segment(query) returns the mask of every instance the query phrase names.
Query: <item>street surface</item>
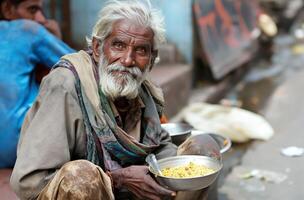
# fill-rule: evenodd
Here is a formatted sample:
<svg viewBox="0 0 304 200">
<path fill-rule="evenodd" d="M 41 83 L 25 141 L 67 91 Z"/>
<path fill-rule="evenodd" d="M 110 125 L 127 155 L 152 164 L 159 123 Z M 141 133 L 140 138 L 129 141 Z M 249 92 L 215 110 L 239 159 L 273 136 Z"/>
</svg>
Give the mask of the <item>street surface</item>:
<svg viewBox="0 0 304 200">
<path fill-rule="evenodd" d="M 296 40 L 290 35 L 279 36 L 275 42 L 275 51 L 273 56 L 269 63 L 261 62 L 263 66 L 252 69 L 244 80 L 229 97 L 243 101 L 243 106 L 248 109 L 259 113 L 263 115 L 273 127 L 275 131 L 274 137 L 268 141 L 254 141 L 250 143 L 239 145 L 234 145 L 230 153 L 224 158 L 224 165 L 227 165 L 221 180 L 218 191 L 218 200 L 300 200 L 304 199 L 304 175 L 303 171 L 304 167 L 304 155 L 297 157 L 288 157 L 281 154 L 281 149 L 291 146 L 296 146 L 304 149 L 304 94 L 303 90 L 304 86 L 304 45 L 303 41 Z M 259 178 L 253 174 L 249 174 L 253 170 L 261 170 L 253 173 L 264 172 L 267 174 Z"/>
</svg>

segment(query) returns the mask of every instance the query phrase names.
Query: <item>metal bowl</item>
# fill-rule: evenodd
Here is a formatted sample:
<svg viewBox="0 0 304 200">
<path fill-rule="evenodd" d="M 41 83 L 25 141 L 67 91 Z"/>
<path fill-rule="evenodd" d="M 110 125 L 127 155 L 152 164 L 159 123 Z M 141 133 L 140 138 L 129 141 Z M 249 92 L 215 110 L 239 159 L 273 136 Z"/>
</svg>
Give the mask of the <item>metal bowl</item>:
<svg viewBox="0 0 304 200">
<path fill-rule="evenodd" d="M 161 124 L 162 128 L 166 130 L 169 134 L 171 137 L 173 143 L 177 145 L 179 145 L 183 142 L 191 135 L 191 130 L 194 128 L 190 125 L 185 123 L 167 123 L 165 124 Z"/>
<path fill-rule="evenodd" d="M 165 187 L 173 191 L 178 191 L 197 190 L 205 188 L 211 185 L 216 179 L 222 167 L 222 164 L 220 160 L 217 160 L 210 157 L 205 156 L 193 155 L 184 155 L 180 156 L 170 157 L 158 160 L 158 163 L 161 169 L 168 167 L 174 167 L 186 165 L 192 162 L 209 167 L 216 171 L 210 174 L 203 176 L 188 178 L 172 178 L 161 176 L 154 172 L 152 168 L 149 168 L 150 172 L 153 174 L 158 182 Z"/>
<path fill-rule="evenodd" d="M 231 138 L 225 137 L 224 136 L 214 133 L 206 133 L 202 131 L 196 130 L 194 130 L 190 133 L 193 135 L 203 134 L 207 134 L 211 136 L 216 142 L 219 145 L 220 149 L 220 153 L 222 154 L 229 150 L 231 147 L 232 143 L 230 139 Z"/>
</svg>

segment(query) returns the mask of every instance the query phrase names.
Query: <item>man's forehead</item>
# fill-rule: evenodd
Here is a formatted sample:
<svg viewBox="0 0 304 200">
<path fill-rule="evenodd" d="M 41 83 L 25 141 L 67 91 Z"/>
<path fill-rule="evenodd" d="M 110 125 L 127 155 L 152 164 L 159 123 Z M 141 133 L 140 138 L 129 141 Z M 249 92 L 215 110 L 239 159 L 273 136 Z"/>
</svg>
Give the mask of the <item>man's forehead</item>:
<svg viewBox="0 0 304 200">
<path fill-rule="evenodd" d="M 144 40 L 153 43 L 153 40 L 154 34 L 151 28 L 143 26 L 140 25 L 129 20 L 119 20 L 113 24 L 112 31 L 110 35 L 110 37 L 132 37 L 139 40 Z"/>
<path fill-rule="evenodd" d="M 22 2 L 18 5 L 29 6 L 33 6 L 33 5 L 41 7 L 43 3 L 43 0 L 26 0 Z"/>
</svg>

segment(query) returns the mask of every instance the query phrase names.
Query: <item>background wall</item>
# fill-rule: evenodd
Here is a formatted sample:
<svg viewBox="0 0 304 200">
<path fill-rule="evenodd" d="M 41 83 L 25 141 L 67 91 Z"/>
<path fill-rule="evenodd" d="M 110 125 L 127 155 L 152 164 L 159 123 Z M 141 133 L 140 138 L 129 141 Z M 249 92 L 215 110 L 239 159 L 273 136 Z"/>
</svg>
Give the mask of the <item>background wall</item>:
<svg viewBox="0 0 304 200">
<path fill-rule="evenodd" d="M 85 36 L 90 36 L 91 32 L 92 29 L 97 19 L 99 10 L 104 6 L 105 0 L 91 0 L 87 1 L 79 0 L 71 0 L 70 3 L 71 14 L 71 18 L 72 37 L 73 42 L 77 44 L 77 46 L 85 46 L 86 44 Z"/>
<path fill-rule="evenodd" d="M 152 5 L 161 10 L 165 18 L 166 27 L 167 33 L 167 38 L 168 42 L 175 44 L 178 50 L 187 63 L 192 63 L 192 30 L 191 7 L 192 0 L 152 0 Z M 71 11 L 71 15 L 72 41 L 78 45 L 76 46 L 85 46 L 85 36 L 89 36 L 91 32 L 93 26 L 96 20 L 98 15 L 98 11 L 103 7 L 106 1 L 104 0 L 92 0 L 88 1 L 78 0 L 70 1 Z"/>
<path fill-rule="evenodd" d="M 191 7 L 192 1 L 190 0 L 152 0 L 152 3 L 155 7 L 160 8 L 165 18 L 166 27 L 167 33 L 167 38 L 168 42 L 171 42 L 175 44 L 178 50 L 182 55 L 187 62 L 187 63 L 191 63 L 192 59 L 192 15 L 192 11 Z"/>
</svg>

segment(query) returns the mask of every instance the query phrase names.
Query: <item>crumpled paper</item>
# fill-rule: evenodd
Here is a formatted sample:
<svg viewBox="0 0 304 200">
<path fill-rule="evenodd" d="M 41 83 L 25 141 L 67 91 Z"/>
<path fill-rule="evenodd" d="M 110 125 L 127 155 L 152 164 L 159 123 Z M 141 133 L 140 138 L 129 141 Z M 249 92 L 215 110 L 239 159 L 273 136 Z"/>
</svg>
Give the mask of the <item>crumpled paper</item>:
<svg viewBox="0 0 304 200">
<path fill-rule="evenodd" d="M 281 149 L 281 154 L 285 156 L 292 157 L 298 157 L 303 155 L 304 153 L 304 148 L 302 148 L 294 146 L 289 146 L 291 147 L 288 147 Z"/>
<path fill-rule="evenodd" d="M 229 138 L 234 142 L 246 142 L 251 139 L 255 139 L 268 140 L 273 136 L 274 132 L 273 128 L 271 126 L 262 116 L 246 110 L 234 107 L 218 105 L 204 103 L 194 103 L 184 108 L 180 115 L 182 119 L 194 127 L 195 129 L 206 132 L 211 132 L 219 134 Z"/>
</svg>

